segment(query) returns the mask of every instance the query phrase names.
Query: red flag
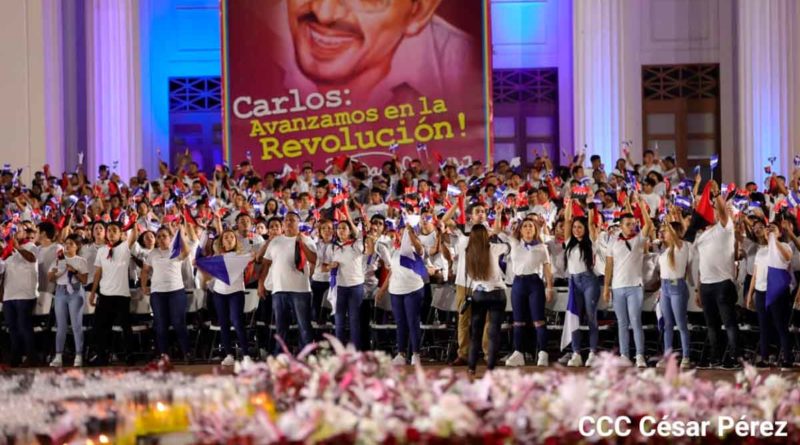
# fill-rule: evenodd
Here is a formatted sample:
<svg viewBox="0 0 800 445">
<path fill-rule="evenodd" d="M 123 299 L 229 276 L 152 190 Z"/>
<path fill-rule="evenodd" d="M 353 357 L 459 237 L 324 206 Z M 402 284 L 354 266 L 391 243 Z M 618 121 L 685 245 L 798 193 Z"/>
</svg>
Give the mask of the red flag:
<svg viewBox="0 0 800 445">
<path fill-rule="evenodd" d="M 714 208 L 711 202 L 710 196 L 711 192 L 711 181 L 708 181 L 705 186 L 701 196 L 700 201 L 697 205 L 695 211 L 708 225 L 715 224 Z"/>
<path fill-rule="evenodd" d="M 305 253 L 301 245 L 302 241 L 300 236 L 297 236 L 295 243 L 295 247 L 294 260 L 295 266 L 298 271 L 304 272 L 307 261 Z"/>
<path fill-rule="evenodd" d="M 12 255 L 15 247 L 15 243 L 14 239 L 10 239 L 3 250 L 0 254 L 0 259 L 5 260 Z"/>
<path fill-rule="evenodd" d="M 573 199 L 572 201 L 571 199 L 573 217 L 579 218 L 580 217 L 584 217 L 586 216 L 585 212 L 583 208 L 578 200 Z"/>
<path fill-rule="evenodd" d="M 117 184 L 113 181 L 110 181 L 108 185 L 109 195 L 111 196 L 119 194 L 119 188 Z"/>
<path fill-rule="evenodd" d="M 336 157 L 332 160 L 333 164 L 339 168 L 339 170 L 343 171 L 345 170 L 347 165 L 348 157 L 347 155 L 341 155 Z"/>
<path fill-rule="evenodd" d="M 198 224 L 196 220 L 192 215 L 190 211 L 187 207 L 183 207 L 183 216 L 186 222 L 192 225 L 197 226 Z"/>
<path fill-rule="evenodd" d="M 201 173 L 198 175 L 198 179 L 201 184 L 201 185 L 203 188 L 207 188 L 208 186 L 208 181 L 206 177 L 205 173 Z"/>
<path fill-rule="evenodd" d="M 463 225 L 467 224 L 466 223 L 465 198 L 464 193 L 457 197 L 457 202 L 460 214 L 457 219 L 457 223 Z"/>
</svg>

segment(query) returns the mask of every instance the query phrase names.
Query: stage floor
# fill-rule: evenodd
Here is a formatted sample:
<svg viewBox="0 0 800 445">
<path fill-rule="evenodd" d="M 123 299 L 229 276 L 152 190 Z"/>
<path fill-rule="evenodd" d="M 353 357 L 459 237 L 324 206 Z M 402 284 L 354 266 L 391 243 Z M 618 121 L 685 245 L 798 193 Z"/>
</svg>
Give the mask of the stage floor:
<svg viewBox="0 0 800 445">
<path fill-rule="evenodd" d="M 172 370 L 189 375 L 228 374 L 233 374 L 233 368 L 210 364 L 195 364 L 191 365 L 175 365 Z M 705 369 L 695 368 L 696 376 L 705 380 L 734 382 L 737 372 L 742 370 Z M 584 367 L 578 368 L 572 368 L 556 365 L 548 367 L 525 366 L 517 369 L 527 373 L 540 373 L 558 369 L 564 371 L 574 373 L 586 373 L 591 372 L 591 368 Z M 781 371 L 778 367 L 768 369 L 758 369 L 759 373 L 763 375 L 778 374 L 790 379 L 800 378 L 800 368 L 789 371 Z M 119 372 L 129 370 L 133 371 L 145 369 L 141 366 L 128 367 L 122 366 L 109 366 L 111 367 L 95 368 L 85 367 L 80 369 L 85 371 L 104 370 Z M 32 371 L 57 372 L 56 368 L 41 367 L 37 368 L 20 368 L 8 370 L 10 372 L 28 372 Z M 423 364 L 423 369 L 427 371 L 437 371 L 451 367 L 441 363 Z M 477 376 L 482 376 L 486 370 L 486 366 L 478 366 Z M 457 372 L 466 373 L 468 369 L 464 366 L 453 367 Z M 414 369 L 410 366 L 404 367 L 409 372 Z M 512 368 L 499 367 L 495 369 L 516 369 Z M 64 371 L 75 368 L 63 367 Z M 658 369 L 659 374 L 664 370 Z M 656 369 L 651 367 L 646 369 Z"/>
</svg>

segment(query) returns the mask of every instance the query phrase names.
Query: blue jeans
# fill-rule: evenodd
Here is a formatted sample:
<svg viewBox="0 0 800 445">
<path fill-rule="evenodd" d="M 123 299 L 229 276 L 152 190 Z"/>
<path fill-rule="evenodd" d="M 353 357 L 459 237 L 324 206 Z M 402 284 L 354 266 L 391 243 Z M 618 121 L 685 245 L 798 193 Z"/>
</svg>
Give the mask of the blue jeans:
<svg viewBox="0 0 800 445">
<path fill-rule="evenodd" d="M 767 361 L 768 355 L 769 339 L 774 337 L 776 333 L 780 343 L 782 357 L 781 361 L 791 361 L 791 337 L 789 331 L 789 322 L 792 311 L 793 301 L 787 289 L 786 293 L 775 301 L 768 307 L 766 307 L 766 292 L 756 291 L 754 299 L 759 321 L 759 353 L 762 361 Z"/>
<path fill-rule="evenodd" d="M 273 295 L 273 312 L 275 317 L 277 334 L 282 340 L 286 340 L 289 331 L 291 320 L 291 315 L 293 311 L 297 319 L 300 331 L 302 346 L 303 347 L 313 342 L 313 335 L 311 323 L 311 292 L 275 292 Z"/>
<path fill-rule="evenodd" d="M 677 325 L 681 337 L 682 357 L 689 358 L 689 345 L 690 339 L 688 327 L 688 312 L 689 291 L 685 279 L 671 280 L 663 279 L 661 285 L 661 298 L 659 303 L 661 310 L 664 323 L 664 344 L 665 354 L 669 354 L 672 350 L 673 346 L 674 326 Z"/>
<path fill-rule="evenodd" d="M 22 348 L 29 361 L 34 359 L 35 350 L 33 324 L 33 313 L 36 303 L 36 298 L 31 299 L 11 300 L 4 301 L 2 310 L 5 322 L 9 332 L 11 351 L 11 364 L 17 364 L 21 359 L 21 350 Z"/>
<path fill-rule="evenodd" d="M 629 335 L 628 330 L 633 328 L 636 355 L 644 355 L 644 336 L 641 315 L 642 306 L 644 294 L 642 286 L 632 286 L 612 290 L 613 298 L 613 305 L 618 323 L 618 332 L 619 338 L 620 354 L 629 358 Z"/>
<path fill-rule="evenodd" d="M 230 329 L 232 323 L 244 356 L 248 354 L 248 345 L 246 332 L 244 324 L 244 308 L 245 294 L 242 290 L 231 294 L 223 294 L 213 293 L 213 299 L 217 315 L 217 320 L 220 327 L 220 336 L 223 348 L 226 355 L 233 355 L 233 350 L 231 342 Z"/>
<path fill-rule="evenodd" d="M 408 294 L 390 294 L 392 309 L 397 326 L 396 331 L 396 337 L 398 353 L 404 353 L 407 349 L 407 343 L 410 336 L 412 354 L 420 352 L 421 332 L 421 310 L 424 293 L 424 287 Z"/>
<path fill-rule="evenodd" d="M 186 313 L 188 302 L 185 289 L 177 289 L 179 290 L 168 292 L 151 292 L 151 305 L 153 313 L 157 347 L 160 354 L 168 354 L 168 349 L 169 325 L 172 325 L 176 333 L 180 349 L 183 354 L 188 353 L 189 348 L 188 333 L 186 325 Z"/>
<path fill-rule="evenodd" d="M 601 291 L 600 288 L 600 281 L 591 271 L 578 274 L 574 274 L 570 276 L 569 283 L 579 310 L 584 317 L 586 323 L 589 329 L 589 336 L 590 352 L 597 352 L 599 340 L 599 335 L 597 313 L 597 309 Z M 573 352 L 579 353 L 581 348 L 582 336 L 580 329 L 572 332 L 572 348 Z"/>
<path fill-rule="evenodd" d="M 55 292 L 54 305 L 57 329 L 55 351 L 60 354 L 63 353 L 68 327 L 71 323 L 74 339 L 76 356 L 80 356 L 83 351 L 83 330 L 82 326 L 84 302 L 84 291 L 82 287 L 78 285 L 73 286 L 73 293 L 69 294 L 66 285 L 58 285 Z"/>
<path fill-rule="evenodd" d="M 512 284 L 511 295 L 513 326 L 513 350 L 523 352 L 523 340 L 526 326 L 534 322 L 545 322 L 545 305 L 546 301 L 544 284 L 538 273 L 529 275 L 516 275 Z M 537 329 L 537 349 L 543 352 L 546 348 L 546 329 Z"/>
<path fill-rule="evenodd" d="M 335 330 L 336 336 L 343 344 L 347 344 L 346 331 L 346 325 L 347 319 L 349 319 L 350 331 L 350 342 L 358 349 L 362 347 L 361 336 L 360 313 L 360 308 L 364 295 L 364 284 L 347 287 L 337 286 L 335 320 Z"/>
</svg>

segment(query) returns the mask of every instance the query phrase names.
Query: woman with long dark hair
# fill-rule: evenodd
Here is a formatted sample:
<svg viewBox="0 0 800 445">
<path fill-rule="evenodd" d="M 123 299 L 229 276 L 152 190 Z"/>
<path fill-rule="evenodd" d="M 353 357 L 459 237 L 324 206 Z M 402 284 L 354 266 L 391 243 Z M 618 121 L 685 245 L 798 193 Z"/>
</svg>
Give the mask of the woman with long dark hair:
<svg viewBox="0 0 800 445">
<path fill-rule="evenodd" d="M 505 285 L 504 275 L 499 264 L 500 257 L 509 253 L 510 249 L 507 243 L 489 243 L 489 232 L 484 225 L 475 225 L 471 230 L 465 252 L 467 287 L 472 290 L 470 327 L 471 331 L 468 367 L 470 373 L 475 373 L 482 336 L 487 315 L 489 316 L 489 342 L 487 362 L 489 371 L 495 367 L 498 349 L 500 344 L 500 330 L 506 304 Z"/>
<path fill-rule="evenodd" d="M 323 265 L 323 270 L 327 269 L 335 279 L 336 291 L 335 311 L 334 315 L 336 336 L 340 341 L 345 342 L 346 321 L 349 321 L 350 335 L 350 341 L 357 349 L 363 346 L 361 339 L 360 307 L 364 297 L 364 257 L 373 253 L 365 251 L 365 245 L 363 239 L 359 239 L 359 234 L 351 221 L 347 220 L 338 221 L 336 229 L 337 239 L 334 244 L 332 258 L 330 263 Z"/>
<path fill-rule="evenodd" d="M 658 259 L 660 268 L 661 280 L 661 297 L 659 302 L 664 322 L 664 343 L 665 357 L 658 362 L 658 367 L 663 367 L 667 356 L 671 353 L 673 346 L 673 336 L 674 326 L 677 325 L 681 338 L 682 355 L 681 368 L 689 368 L 691 364 L 689 358 L 689 349 L 688 310 L 689 292 L 686 280 L 692 255 L 693 247 L 691 243 L 682 239 L 683 231 L 683 224 L 679 221 L 671 221 L 663 225 L 663 233 L 664 249 Z"/>
<path fill-rule="evenodd" d="M 590 351 L 586 361 L 586 366 L 592 366 L 596 358 L 599 339 L 599 332 L 597 318 L 597 311 L 600 295 L 600 283 L 594 272 L 596 250 L 594 242 L 597 238 L 597 230 L 587 217 L 573 218 L 573 205 L 567 205 L 565 211 L 565 220 L 564 225 L 567 237 L 565 245 L 564 257 L 568 274 L 568 290 L 588 326 Z M 571 333 L 572 356 L 567 365 L 571 367 L 579 367 L 584 364 L 580 353 L 581 349 L 582 335 L 578 328 Z M 562 342 L 563 347 L 567 345 Z"/>
<path fill-rule="evenodd" d="M 64 242 L 64 248 L 53 267 L 49 272 L 49 280 L 56 282 L 56 292 L 54 302 L 57 329 L 55 350 L 56 354 L 49 366 L 53 367 L 60 367 L 64 364 L 62 356 L 66 340 L 68 326 L 72 326 L 75 348 L 75 358 L 73 363 L 76 368 L 82 366 L 83 342 L 83 330 L 82 326 L 84 303 L 84 286 L 88 281 L 88 266 L 86 260 L 78 255 L 80 248 L 80 237 L 76 235 L 69 235 Z"/>
<path fill-rule="evenodd" d="M 545 321 L 545 304 L 553 298 L 553 279 L 551 269 L 549 252 L 547 246 L 541 242 L 537 227 L 532 219 L 525 219 L 519 223 L 512 237 L 508 238 L 510 245 L 510 263 L 514 276 L 511 293 L 513 324 L 513 342 L 514 352 L 506 361 L 506 366 L 524 366 L 523 339 L 526 328 L 532 324 L 535 328 L 538 354 L 537 366 L 549 366 L 549 357 L 546 350 L 547 340 L 547 329 Z M 494 220 L 498 230 L 501 218 Z"/>
</svg>

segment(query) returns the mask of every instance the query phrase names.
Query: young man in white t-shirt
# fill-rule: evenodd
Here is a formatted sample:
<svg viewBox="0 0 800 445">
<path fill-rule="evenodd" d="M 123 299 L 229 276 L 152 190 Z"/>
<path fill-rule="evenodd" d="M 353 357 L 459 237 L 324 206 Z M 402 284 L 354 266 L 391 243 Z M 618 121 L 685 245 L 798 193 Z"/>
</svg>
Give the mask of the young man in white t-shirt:
<svg viewBox="0 0 800 445">
<path fill-rule="evenodd" d="M 33 312 L 36 304 L 38 279 L 37 272 L 37 258 L 38 248 L 30 239 L 33 235 L 33 229 L 21 229 L 16 235 L 12 245 L 3 245 L 4 258 L 0 260 L 0 272 L 4 269 L 5 273 L 3 295 L 3 313 L 5 324 L 9 331 L 11 351 L 11 365 L 15 366 L 23 363 L 32 363 L 36 362 L 33 326 Z"/>
<path fill-rule="evenodd" d="M 295 212 L 288 212 L 284 219 L 284 234 L 270 241 L 263 258 L 267 261 L 267 267 L 263 269 L 259 279 L 259 294 L 264 296 L 267 270 L 271 268 L 273 312 L 275 315 L 277 335 L 286 340 L 293 310 L 300 329 L 302 348 L 313 341 L 313 333 L 311 323 L 311 307 L 310 268 L 316 261 L 316 255 L 314 241 L 299 231 L 300 216 Z"/>
<path fill-rule="evenodd" d="M 610 302 L 613 291 L 613 306 L 617 318 L 620 353 L 622 357 L 629 359 L 629 329 L 633 328 L 636 351 L 636 367 L 643 368 L 647 367 L 644 355 L 644 335 L 641 317 L 642 304 L 644 296 L 643 281 L 643 265 L 644 255 L 652 227 L 652 222 L 648 214 L 644 209 L 644 201 L 639 197 L 639 203 L 644 222 L 641 232 L 636 234 L 636 219 L 632 213 L 626 213 L 620 216 L 621 233 L 609 246 L 607 251 L 604 290 L 604 297 L 606 302 Z"/>
<path fill-rule="evenodd" d="M 124 353 L 128 352 L 127 347 L 132 340 L 130 309 L 131 294 L 129 282 L 129 270 L 131 258 L 131 249 L 138 236 L 138 225 L 134 223 L 130 231 L 127 240 L 123 239 L 121 223 L 116 222 L 106 224 L 106 240 L 108 244 L 98 249 L 95 261 L 95 271 L 92 288 L 89 297 L 89 304 L 96 306 L 94 331 L 96 355 L 89 360 L 93 366 L 101 366 L 109 364 L 110 344 L 114 322 L 118 323 L 122 330 Z M 131 363 L 132 357 L 128 354 L 126 362 Z"/>
<path fill-rule="evenodd" d="M 702 307 L 706 322 L 708 341 L 711 345 L 710 362 L 711 367 L 721 366 L 727 368 L 734 368 L 738 366 L 738 350 L 737 346 L 738 330 L 738 323 L 736 319 L 736 304 L 738 300 L 738 294 L 735 282 L 735 231 L 731 212 L 719 192 L 718 186 L 712 181 L 712 194 L 714 198 L 716 224 L 708 227 L 695 238 L 695 245 L 698 261 L 700 286 L 695 288 L 695 302 Z M 725 326 L 727 341 L 724 357 L 721 342 L 721 325 Z"/>
</svg>

